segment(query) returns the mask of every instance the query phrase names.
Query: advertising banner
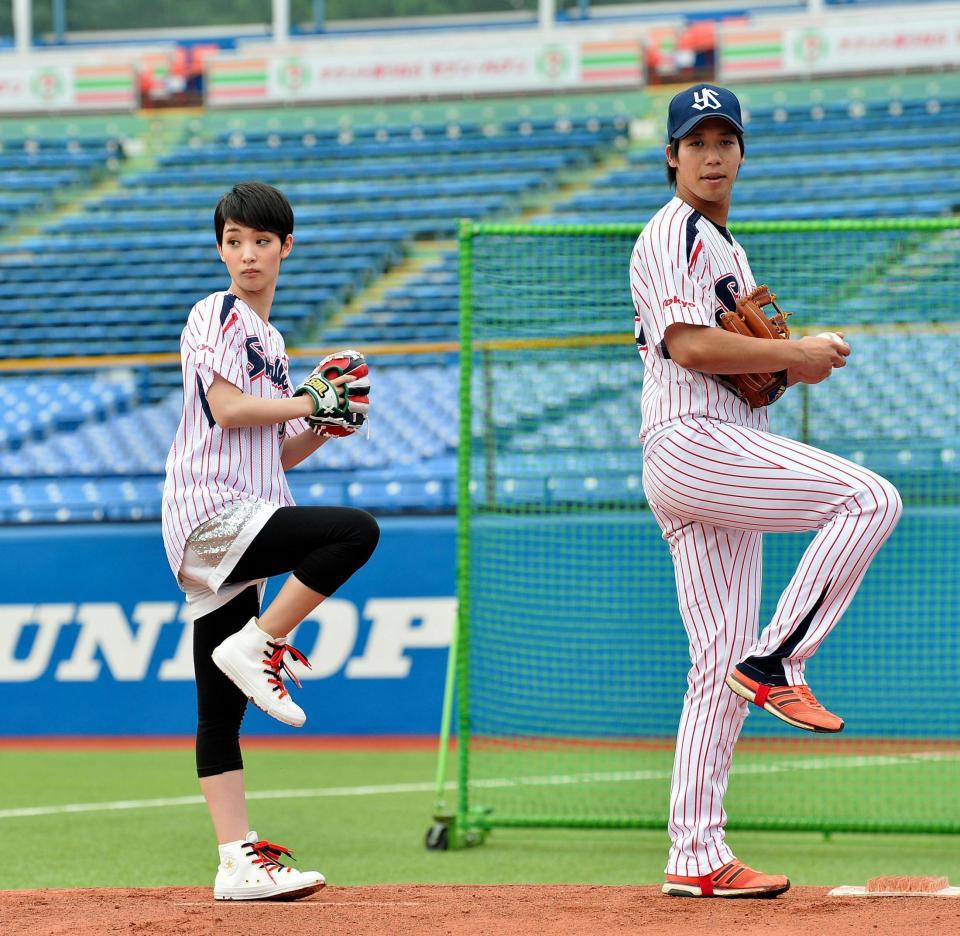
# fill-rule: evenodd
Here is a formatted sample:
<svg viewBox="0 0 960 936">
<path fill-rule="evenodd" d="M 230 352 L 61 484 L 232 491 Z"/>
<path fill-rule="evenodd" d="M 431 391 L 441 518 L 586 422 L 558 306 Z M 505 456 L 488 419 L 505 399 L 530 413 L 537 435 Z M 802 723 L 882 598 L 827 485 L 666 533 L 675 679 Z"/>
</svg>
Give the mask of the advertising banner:
<svg viewBox="0 0 960 936">
<path fill-rule="evenodd" d="M 719 76 L 722 81 L 741 79 L 793 75 L 821 75 L 953 66 L 960 64 L 960 12 L 935 19 L 913 18 L 909 21 L 829 21 L 783 27 L 724 27 L 719 32 Z"/>
<path fill-rule="evenodd" d="M 644 74 L 640 39 L 583 41 L 573 38 L 558 38 L 547 41 L 523 40 L 516 42 L 446 48 L 434 44 L 418 47 L 407 44 L 377 49 L 344 46 L 314 47 L 295 55 L 268 55 L 243 59 L 211 59 L 205 76 L 206 104 L 216 106 L 269 102 L 294 102 L 434 96 L 453 94 L 491 94 L 520 91 L 541 92 L 584 87 L 640 86 Z"/>
<path fill-rule="evenodd" d="M 197 726 L 192 654 L 192 623 L 164 556 L 158 524 L 127 525 L 95 525 L 9 529 L 0 532 L 0 572 L 5 585 L 0 611 L 0 736 L 192 734 Z M 293 692 L 309 717 L 302 734 L 436 734 L 439 730 L 447 652 L 455 619 L 453 518 L 408 520 L 383 520 L 381 541 L 371 561 L 294 631 L 293 643 L 311 659 L 312 671 L 295 666 L 304 688 Z M 243 729 L 251 733 L 288 733 L 292 731 L 249 705 Z M 267 600 L 284 581 L 281 576 L 270 583 Z"/>
<path fill-rule="evenodd" d="M 70 736 L 192 735 L 197 727 L 191 621 L 164 557 L 158 524 L 11 527 L 0 531 L 0 571 L 5 589 L 0 604 L 0 736 Z M 290 729 L 248 705 L 244 733 L 294 736 L 435 735 L 439 732 L 448 651 L 455 624 L 456 521 L 453 517 L 381 518 L 381 541 L 370 562 L 293 632 L 293 644 L 308 655 L 313 670 L 295 666 L 304 686 L 292 693 L 308 715 L 304 729 Z M 960 589 L 952 562 L 925 562 L 916 551 L 916 542 L 952 543 L 956 533 L 957 509 L 911 507 L 872 568 L 865 586 L 813 662 L 818 687 L 851 719 L 851 732 L 876 724 L 874 687 L 888 684 L 920 619 L 930 634 L 949 635 Z M 630 658 L 608 675 L 588 652 L 559 678 L 572 699 L 602 697 L 604 680 L 620 681 L 631 671 L 640 705 L 646 692 L 675 697 L 676 709 L 665 707 L 657 724 L 644 715 L 644 731 L 666 738 L 674 734 L 688 665 L 687 640 L 678 611 L 672 563 L 652 514 L 645 512 L 621 520 L 643 526 L 629 554 L 634 576 L 614 587 L 636 619 L 639 651 L 651 658 Z M 905 735 L 955 731 L 955 726 L 930 715 L 931 686 L 949 690 L 953 674 L 949 665 L 932 667 L 925 680 L 897 685 L 898 722 L 883 729 Z M 761 627 L 768 619 L 810 536 L 767 537 Z M 520 577 L 547 569 L 563 586 L 557 588 L 556 620 L 590 604 L 590 587 L 610 587 L 615 578 L 588 584 L 573 605 L 563 597 L 583 573 L 574 550 L 557 550 L 548 563 L 518 569 Z M 589 514 L 546 517 L 555 541 L 575 541 Z M 585 616 L 582 623 L 601 641 L 623 639 Z M 544 648 L 543 673 L 550 670 L 571 648 Z M 522 634 L 522 608 L 509 604 L 504 610 L 515 626 L 511 640 Z M 621 717 L 620 709 L 590 714 L 596 726 Z M 769 731 L 767 720 L 750 718 L 746 733 Z M 521 675 L 511 691 L 522 692 L 535 672 Z M 267 601 L 284 581 L 282 576 L 269 582 Z M 872 673 L 867 689 L 850 674 Z M 904 582 L 923 580 L 919 591 Z M 891 600 L 891 595 L 908 595 L 909 601 Z M 500 673 L 505 691 L 511 676 Z"/>
<path fill-rule="evenodd" d="M 0 63 L 0 113 L 32 113 L 86 111 L 132 111 L 138 105 L 137 84 L 133 66 L 126 64 L 95 66 L 58 63 L 46 63 L 41 59 L 32 59 L 27 63 L 17 65 L 12 62 Z"/>
</svg>

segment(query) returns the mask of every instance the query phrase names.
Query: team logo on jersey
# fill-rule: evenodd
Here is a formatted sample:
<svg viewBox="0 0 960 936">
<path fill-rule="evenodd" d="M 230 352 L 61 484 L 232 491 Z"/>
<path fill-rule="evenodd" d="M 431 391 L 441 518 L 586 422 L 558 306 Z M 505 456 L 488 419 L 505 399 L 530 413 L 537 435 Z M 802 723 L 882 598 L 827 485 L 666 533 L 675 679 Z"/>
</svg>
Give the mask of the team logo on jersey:
<svg viewBox="0 0 960 936">
<path fill-rule="evenodd" d="M 284 358 L 273 361 L 268 360 L 260 338 L 256 336 L 248 336 L 245 341 L 245 346 L 247 357 L 247 372 L 251 382 L 267 376 L 274 385 L 280 388 L 286 387 L 288 382 L 286 364 Z"/>
<path fill-rule="evenodd" d="M 695 110 L 716 109 L 720 109 L 722 105 L 714 90 L 705 87 L 695 92 L 693 96 L 695 102 L 691 105 Z"/>
<path fill-rule="evenodd" d="M 248 336 L 245 341 L 245 345 L 247 357 L 247 372 L 251 380 L 259 379 L 265 373 L 267 364 L 266 355 L 263 348 L 261 340 L 255 336 Z"/>
<path fill-rule="evenodd" d="M 741 287 L 736 277 L 732 274 L 727 274 L 722 276 L 715 282 L 714 289 L 719 305 L 715 315 L 719 325 L 720 316 L 726 311 L 731 311 L 735 309 L 737 300 L 741 294 Z"/>
</svg>

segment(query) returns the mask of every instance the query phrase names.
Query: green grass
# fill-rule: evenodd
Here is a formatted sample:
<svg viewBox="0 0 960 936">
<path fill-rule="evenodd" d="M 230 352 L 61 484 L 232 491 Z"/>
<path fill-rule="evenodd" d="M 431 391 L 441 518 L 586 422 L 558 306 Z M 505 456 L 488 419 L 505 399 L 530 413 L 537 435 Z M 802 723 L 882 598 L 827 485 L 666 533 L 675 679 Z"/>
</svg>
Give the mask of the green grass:
<svg viewBox="0 0 960 936">
<path fill-rule="evenodd" d="M 340 793 L 250 801 L 251 825 L 264 836 L 294 848 L 302 868 L 319 867 L 334 885 L 416 882 L 435 883 L 557 883 L 642 884 L 660 881 L 667 848 L 666 831 L 494 830 L 485 846 L 454 852 L 429 852 L 422 842 L 432 814 L 435 755 L 427 751 L 389 752 L 309 752 L 252 750 L 245 755 L 249 791 L 340 789 Z M 218 858 L 213 833 L 203 804 L 83 812 L 12 818 L 1 811 L 19 808 L 191 796 L 198 795 L 191 751 L 5 751 L 0 754 L 0 832 L 7 842 L 17 842 L 16 861 L 6 862 L 0 878 L 1 888 L 211 885 Z M 955 836 L 835 835 L 828 840 L 817 833 L 731 833 L 729 839 L 738 856 L 757 867 L 788 874 L 797 885 L 859 884 L 879 874 L 944 874 L 960 882 L 960 850 Z M 410 792 L 351 792 L 351 788 L 384 786 L 411 783 L 419 788 Z"/>
</svg>

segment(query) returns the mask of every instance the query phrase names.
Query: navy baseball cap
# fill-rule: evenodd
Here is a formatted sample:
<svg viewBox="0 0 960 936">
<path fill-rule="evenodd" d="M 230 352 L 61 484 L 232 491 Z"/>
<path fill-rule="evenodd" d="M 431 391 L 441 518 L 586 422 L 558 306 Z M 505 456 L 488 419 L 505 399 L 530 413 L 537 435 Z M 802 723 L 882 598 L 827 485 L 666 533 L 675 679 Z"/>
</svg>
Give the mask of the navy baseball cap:
<svg viewBox="0 0 960 936">
<path fill-rule="evenodd" d="M 735 94 L 727 89 L 713 85 L 705 84 L 693 86 L 676 94 L 670 103 L 668 113 L 668 140 L 683 139 L 699 122 L 712 117 L 719 117 L 725 119 L 740 133 L 744 132 L 740 103 Z"/>
</svg>

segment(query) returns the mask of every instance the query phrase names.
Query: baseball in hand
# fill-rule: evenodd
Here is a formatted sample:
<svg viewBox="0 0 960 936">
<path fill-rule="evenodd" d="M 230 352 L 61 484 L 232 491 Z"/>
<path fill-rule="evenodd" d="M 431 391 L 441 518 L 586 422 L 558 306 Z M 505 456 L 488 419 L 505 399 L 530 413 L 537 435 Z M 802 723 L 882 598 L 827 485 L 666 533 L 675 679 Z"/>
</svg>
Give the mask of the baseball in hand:
<svg viewBox="0 0 960 936">
<path fill-rule="evenodd" d="M 824 332 L 816 335 L 817 338 L 825 338 L 835 342 L 833 343 L 846 344 L 845 340 L 838 334 L 833 332 Z"/>
<path fill-rule="evenodd" d="M 842 335 L 834 332 L 823 332 L 814 337 L 828 340 L 835 344 L 838 352 L 841 356 L 839 362 L 835 362 L 833 366 L 838 367 L 843 366 L 846 362 L 846 357 L 851 353 L 851 349 Z"/>
</svg>

